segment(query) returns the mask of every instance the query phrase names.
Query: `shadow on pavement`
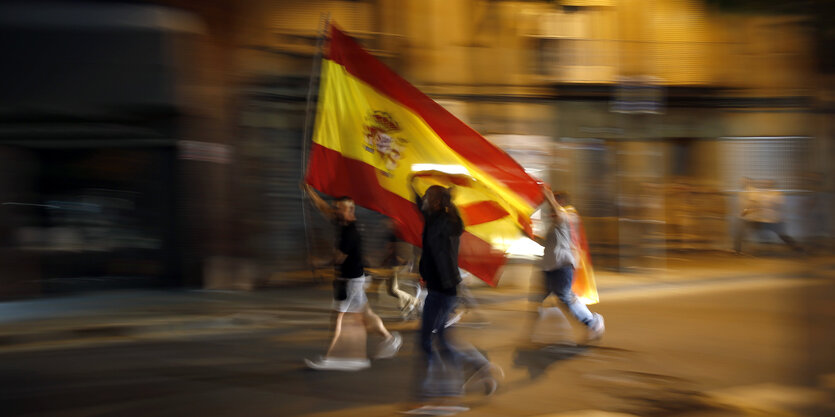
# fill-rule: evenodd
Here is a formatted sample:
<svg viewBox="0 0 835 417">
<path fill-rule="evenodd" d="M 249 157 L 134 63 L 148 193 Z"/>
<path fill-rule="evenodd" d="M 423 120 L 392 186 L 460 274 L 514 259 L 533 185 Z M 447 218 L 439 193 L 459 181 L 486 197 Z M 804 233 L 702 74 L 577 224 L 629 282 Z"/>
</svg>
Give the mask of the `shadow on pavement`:
<svg viewBox="0 0 835 417">
<path fill-rule="evenodd" d="M 513 362 L 515 368 L 527 368 L 530 379 L 534 380 L 543 376 L 551 365 L 563 361 L 568 360 L 589 350 L 589 346 L 569 345 L 538 345 L 532 346 L 519 347 L 515 352 Z"/>
</svg>

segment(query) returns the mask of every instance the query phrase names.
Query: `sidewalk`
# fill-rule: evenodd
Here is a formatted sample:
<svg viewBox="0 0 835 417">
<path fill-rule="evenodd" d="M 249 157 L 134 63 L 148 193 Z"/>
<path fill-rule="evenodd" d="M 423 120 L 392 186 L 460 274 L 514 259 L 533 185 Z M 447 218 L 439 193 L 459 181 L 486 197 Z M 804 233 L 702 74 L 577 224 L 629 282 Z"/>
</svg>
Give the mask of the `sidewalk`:
<svg viewBox="0 0 835 417">
<path fill-rule="evenodd" d="M 108 342 L 138 339 L 153 339 L 274 329 L 283 323 L 291 323 L 300 317 L 319 316 L 327 318 L 327 306 L 320 301 L 329 297 L 328 287 L 303 287 L 277 290 L 251 291 L 174 290 L 131 290 L 59 296 L 20 301 L 0 302 L 0 351 L 66 346 L 70 342 Z"/>
<path fill-rule="evenodd" d="M 19 301 L 0 302 L 0 351 L 70 346 L 74 343 L 121 341 L 148 338 L 177 337 L 277 329 L 284 326 L 321 320 L 326 326 L 329 314 L 330 285 L 325 283 L 317 286 L 294 287 L 249 291 L 170 290 L 164 291 L 139 290 L 70 295 Z M 596 271 L 596 279 L 602 303 L 615 294 L 659 287 L 698 285 L 707 282 L 756 280 L 765 278 L 820 277 L 830 278 L 835 267 L 835 256 L 821 256 L 798 259 L 741 257 L 725 254 L 703 255 L 667 258 L 663 263 L 664 268 L 627 273 Z M 484 307 L 526 299 L 530 289 L 514 286 L 504 287 L 500 284 L 498 288 L 474 287 L 475 296 L 484 301 Z M 536 266 L 515 264 L 520 273 L 536 278 Z"/>
<path fill-rule="evenodd" d="M 835 256 L 813 256 L 797 258 L 793 255 L 784 257 L 761 257 L 741 256 L 728 253 L 715 253 L 690 256 L 672 256 L 658 263 L 662 268 L 626 273 L 617 273 L 605 271 L 596 271 L 596 278 L 601 295 L 614 292 L 637 290 L 643 288 L 674 285 L 686 285 L 706 281 L 756 280 L 766 277 L 812 277 L 825 276 L 835 268 Z"/>
</svg>

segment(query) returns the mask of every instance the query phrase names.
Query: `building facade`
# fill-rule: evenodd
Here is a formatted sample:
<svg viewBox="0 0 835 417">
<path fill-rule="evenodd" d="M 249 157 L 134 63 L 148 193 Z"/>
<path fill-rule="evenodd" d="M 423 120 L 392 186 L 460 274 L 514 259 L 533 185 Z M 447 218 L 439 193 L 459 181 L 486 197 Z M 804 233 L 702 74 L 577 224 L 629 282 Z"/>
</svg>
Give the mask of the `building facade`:
<svg viewBox="0 0 835 417">
<path fill-rule="evenodd" d="M 774 180 L 786 199 L 784 214 L 789 234 L 810 244 L 825 244 L 832 235 L 832 174 L 828 162 L 833 157 L 830 89 L 817 61 L 813 18 L 795 11 L 770 12 L 732 10 L 710 2 L 682 0 L 572 1 L 322 1 L 267 3 L 255 13 L 263 20 L 261 36 L 254 35 L 246 60 L 247 79 L 297 79 L 295 97 L 301 97 L 311 66 L 316 28 L 325 15 L 356 37 L 387 64 L 484 135 L 496 141 L 538 175 L 570 193 L 586 221 L 592 247 L 599 265 L 624 270 L 653 267 L 671 251 L 730 250 L 735 233 L 742 177 Z M 265 125 L 292 123 L 286 112 L 248 112 L 267 131 L 284 129 Z M 278 109 L 288 105 L 286 92 L 272 95 L 285 102 L 264 104 Z M 288 137 L 297 137 L 304 127 L 298 124 Z M 302 105 L 297 101 L 295 121 L 301 120 Z"/>
<path fill-rule="evenodd" d="M 802 242 L 821 244 L 831 240 L 833 228 L 833 86 L 818 19 L 808 10 L 759 11 L 727 8 L 724 1 L 666 0 L 576 0 L 548 1 L 454 0 L 205 0 L 160 0 L 151 2 L 11 3 L 0 14 L 3 48 L 9 54 L 0 66 L 7 85 L 0 94 L 0 156 L 4 241 L 2 257 L 13 272 L 4 276 L 3 294 L 12 295 L 72 288 L 168 285 L 220 288 L 249 288 L 310 279 L 309 266 L 329 262 L 331 226 L 304 204 L 299 189 L 312 122 L 317 78 L 316 56 L 325 20 L 336 23 L 397 72 L 519 160 L 533 174 L 570 193 L 584 220 L 597 265 L 620 270 L 658 267 L 669 252 L 731 249 L 742 177 L 776 180 L 787 201 L 784 215 L 790 233 Z M 360 212 L 372 266 L 386 237 L 377 214 Z"/>
</svg>

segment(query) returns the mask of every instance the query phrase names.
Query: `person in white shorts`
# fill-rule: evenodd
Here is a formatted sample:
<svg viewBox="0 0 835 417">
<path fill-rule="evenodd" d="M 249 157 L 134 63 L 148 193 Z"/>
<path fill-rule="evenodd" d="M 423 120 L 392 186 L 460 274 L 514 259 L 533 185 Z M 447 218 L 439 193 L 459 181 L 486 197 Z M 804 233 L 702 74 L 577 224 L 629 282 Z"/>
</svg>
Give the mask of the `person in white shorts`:
<svg viewBox="0 0 835 417">
<path fill-rule="evenodd" d="M 333 357 L 332 353 L 342 333 L 342 324 L 345 314 L 353 314 L 360 316 L 367 329 L 380 334 L 384 338 L 374 358 L 389 358 L 396 354 L 402 344 L 402 337 L 397 333 L 388 331 L 380 318 L 370 308 L 365 291 L 366 278 L 363 267 L 362 246 L 361 238 L 356 226 L 355 206 L 354 201 L 347 197 L 338 198 L 334 207 L 325 202 L 309 185 L 303 183 L 303 188 L 308 194 L 316 207 L 327 217 L 336 223 L 339 229 L 336 256 L 337 271 L 338 275 L 334 281 L 334 295 L 333 308 L 336 313 L 334 334 L 326 355 L 314 361 L 305 359 L 308 366 L 318 370 L 336 370 L 351 371 L 367 368 L 371 365 L 367 357 Z"/>
</svg>

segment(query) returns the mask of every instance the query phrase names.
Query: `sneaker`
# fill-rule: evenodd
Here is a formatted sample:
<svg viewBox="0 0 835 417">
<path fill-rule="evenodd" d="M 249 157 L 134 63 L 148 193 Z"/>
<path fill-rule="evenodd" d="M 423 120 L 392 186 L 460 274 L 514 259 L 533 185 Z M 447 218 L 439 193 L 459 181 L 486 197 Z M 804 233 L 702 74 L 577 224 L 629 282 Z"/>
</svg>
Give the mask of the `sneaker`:
<svg viewBox="0 0 835 417">
<path fill-rule="evenodd" d="M 460 321 L 463 315 L 463 312 L 458 312 L 445 323 L 444 328 L 448 328 L 454 325 Z"/>
<path fill-rule="evenodd" d="M 405 304 L 401 309 L 400 313 L 403 320 L 408 320 L 418 314 L 418 307 L 419 303 L 416 299 Z"/>
<path fill-rule="evenodd" d="M 464 388 L 476 382 L 484 384 L 484 395 L 489 396 L 495 393 L 499 385 L 499 380 L 504 378 L 505 374 L 501 367 L 492 363 L 488 363 L 479 369 L 470 376 L 464 384 Z"/>
<path fill-rule="evenodd" d="M 314 361 L 305 358 L 305 362 L 308 367 L 315 370 L 353 371 L 356 371 L 369 368 L 371 363 L 368 359 L 356 358 L 357 359 L 349 358 L 320 358 Z"/>
<path fill-rule="evenodd" d="M 390 358 L 396 355 L 402 345 L 402 339 L 401 335 L 397 332 L 391 332 L 391 338 L 383 341 L 381 343 L 377 353 L 375 356 L 375 359 L 381 359 Z"/>
<path fill-rule="evenodd" d="M 605 332 L 605 328 L 603 316 L 597 313 L 594 313 L 594 318 L 592 322 L 588 328 L 587 338 L 587 342 L 591 342 L 596 341 L 602 338 Z"/>
</svg>

